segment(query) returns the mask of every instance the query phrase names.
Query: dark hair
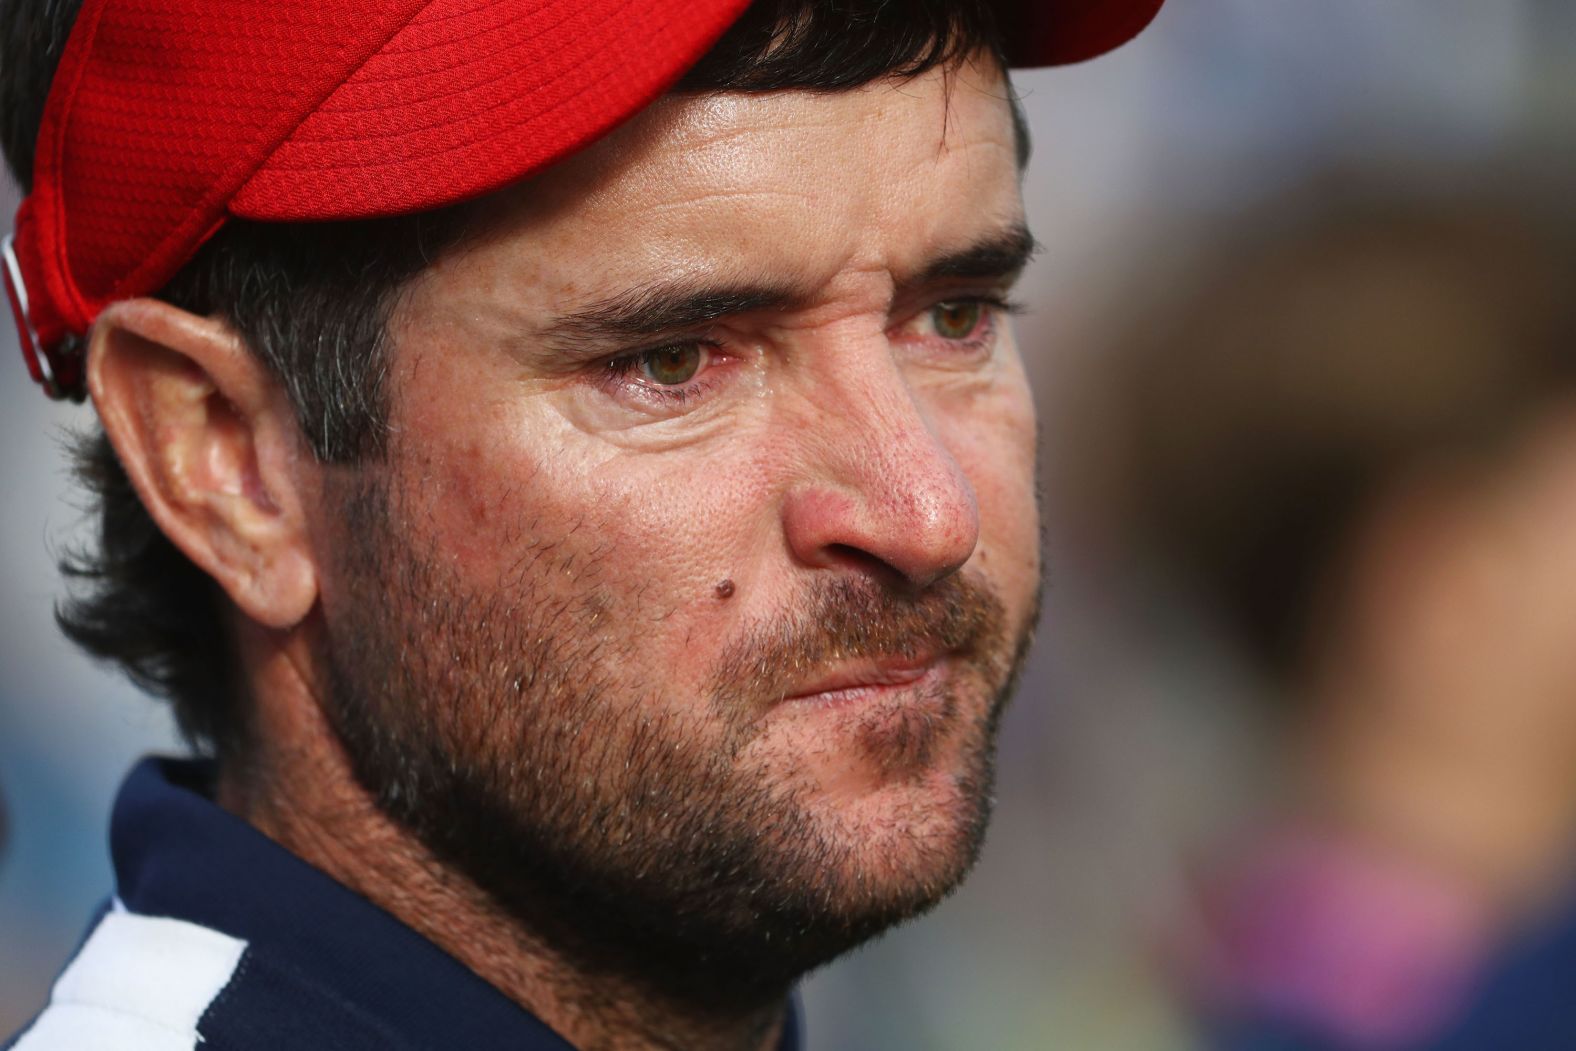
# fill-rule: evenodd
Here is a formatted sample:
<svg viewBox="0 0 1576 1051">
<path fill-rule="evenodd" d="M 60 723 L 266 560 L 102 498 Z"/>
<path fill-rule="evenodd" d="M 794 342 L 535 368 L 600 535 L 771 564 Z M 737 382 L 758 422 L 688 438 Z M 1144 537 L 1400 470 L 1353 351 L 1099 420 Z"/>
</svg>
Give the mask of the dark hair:
<svg viewBox="0 0 1576 1051">
<path fill-rule="evenodd" d="M 436 257 L 464 236 L 466 208 L 353 223 L 296 224 L 228 223 L 159 295 L 190 311 L 226 318 L 286 389 L 302 432 L 316 455 L 325 462 L 348 463 L 381 455 L 384 446 L 386 321 L 401 289 Z M 179 727 L 194 746 L 233 756 L 247 745 L 246 703 L 225 621 L 229 606 L 215 583 L 166 539 L 147 514 L 102 432 L 95 430 L 75 448 L 76 474 L 96 500 L 97 546 L 66 557 L 61 569 L 78 584 L 76 595 L 56 612 L 63 630 L 92 656 L 119 663 L 141 687 L 171 700 Z M 1006 68 L 991 6 L 983 0 L 758 0 L 678 86 L 680 92 L 847 89 L 888 76 L 913 77 L 983 51 Z M 19 184 L 30 186 L 35 144 L 49 85 L 82 0 L 0 0 L 0 145 Z M 1014 100 L 1021 158 L 1027 154 L 1027 135 Z"/>
</svg>

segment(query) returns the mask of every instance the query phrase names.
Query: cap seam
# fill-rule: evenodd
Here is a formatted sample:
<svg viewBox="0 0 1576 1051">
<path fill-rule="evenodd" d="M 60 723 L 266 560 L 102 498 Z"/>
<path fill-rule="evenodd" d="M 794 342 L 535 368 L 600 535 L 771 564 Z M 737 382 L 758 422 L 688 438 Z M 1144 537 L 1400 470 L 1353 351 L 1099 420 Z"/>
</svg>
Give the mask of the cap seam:
<svg viewBox="0 0 1576 1051">
<path fill-rule="evenodd" d="M 173 244 L 183 241 L 200 244 L 213 234 L 222 223 L 230 202 L 255 173 L 263 167 L 281 144 L 336 90 L 435 0 L 423 0 L 383 38 L 367 50 L 365 56 L 324 92 L 312 105 L 304 107 L 291 125 L 275 138 L 269 151 L 254 161 L 249 158 L 237 161 L 209 182 L 198 205 L 188 210 L 185 218 L 148 251 L 147 258 L 157 261 Z M 111 300 L 121 294 L 123 290 L 143 282 L 150 265 L 145 262 L 114 283 L 110 291 Z M 195 228 L 206 219 L 211 228 L 194 240 Z M 220 201 L 217 190 L 224 186 L 230 187 Z M 184 261 L 175 266 L 166 279 L 185 265 Z"/>
<path fill-rule="evenodd" d="M 279 144 L 280 150 L 292 145 L 325 145 L 374 141 L 404 136 L 443 126 L 446 121 L 435 121 L 421 126 L 406 126 L 394 132 L 372 132 L 353 136 L 316 136 L 306 140 L 295 140 L 288 138 Z M 424 96 L 419 100 L 408 100 L 350 110 L 337 110 L 331 112 L 348 114 L 370 114 L 410 108 L 414 104 L 429 104 L 474 93 L 472 89 L 461 88 L 439 94 Z M 595 84 L 606 82 L 617 70 L 605 70 L 594 82 L 582 86 L 573 93 L 537 112 L 549 112 L 583 95 Z M 511 96 L 503 101 L 472 111 L 474 117 L 494 112 L 508 105 L 516 96 Z M 602 52 L 592 51 L 573 65 L 564 67 L 563 72 L 568 73 L 581 68 Z M 317 166 L 284 164 L 276 166 L 280 170 L 313 169 Z M 671 11 L 669 17 L 659 25 L 663 28 L 672 26 Z M 625 0 L 623 10 L 632 6 L 633 0 Z M 336 167 L 326 167 L 320 170 L 336 170 Z"/>
</svg>

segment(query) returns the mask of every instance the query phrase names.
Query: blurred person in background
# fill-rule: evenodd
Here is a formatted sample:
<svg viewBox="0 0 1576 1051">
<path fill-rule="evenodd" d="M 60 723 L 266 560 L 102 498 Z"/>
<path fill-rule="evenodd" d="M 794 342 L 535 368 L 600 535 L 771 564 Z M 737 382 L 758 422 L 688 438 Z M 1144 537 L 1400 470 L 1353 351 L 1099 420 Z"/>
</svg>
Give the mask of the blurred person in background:
<svg viewBox="0 0 1576 1051">
<path fill-rule="evenodd" d="M 1275 754 L 1268 798 L 1251 830 L 1202 870 L 1200 922 L 1184 942 L 1186 982 L 1220 1048 L 1551 1048 L 1576 1046 L 1576 782 L 1576 231 L 1567 201 L 1505 174 L 1432 191 L 1336 176 L 1249 214 L 1130 325 L 1116 352 L 1098 363 L 1085 437 L 1092 454 L 1069 501 L 1093 528 L 1142 551 L 1155 578 L 1204 609 L 1259 673 Z"/>
</svg>

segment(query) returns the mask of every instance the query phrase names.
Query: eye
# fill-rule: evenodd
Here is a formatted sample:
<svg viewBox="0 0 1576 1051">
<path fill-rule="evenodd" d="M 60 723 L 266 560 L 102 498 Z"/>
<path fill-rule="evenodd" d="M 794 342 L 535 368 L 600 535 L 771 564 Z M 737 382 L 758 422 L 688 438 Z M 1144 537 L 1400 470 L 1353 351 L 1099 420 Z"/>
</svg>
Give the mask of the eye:
<svg viewBox="0 0 1576 1051">
<path fill-rule="evenodd" d="M 710 340 L 697 339 L 631 352 L 607 361 L 601 372 L 600 383 L 609 394 L 623 402 L 668 413 L 696 398 L 705 396 L 727 379 L 738 361 Z"/>
<path fill-rule="evenodd" d="M 707 358 L 706 348 L 696 343 L 659 348 L 641 353 L 636 361 L 640 374 L 659 386 L 679 386 L 693 379 Z"/>
<path fill-rule="evenodd" d="M 978 300 L 961 300 L 938 303 L 930 311 L 932 325 L 939 336 L 951 340 L 965 340 L 975 333 L 985 315 L 986 305 Z"/>
</svg>

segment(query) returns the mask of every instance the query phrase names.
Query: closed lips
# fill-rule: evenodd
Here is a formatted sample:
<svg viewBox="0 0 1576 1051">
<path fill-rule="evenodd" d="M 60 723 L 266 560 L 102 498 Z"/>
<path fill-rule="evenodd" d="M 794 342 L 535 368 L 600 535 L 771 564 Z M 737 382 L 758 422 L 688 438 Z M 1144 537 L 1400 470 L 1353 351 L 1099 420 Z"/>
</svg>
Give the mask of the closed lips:
<svg viewBox="0 0 1576 1051">
<path fill-rule="evenodd" d="M 844 693 L 865 689 L 911 685 L 923 679 L 937 667 L 940 657 L 930 656 L 916 659 L 870 660 L 846 664 L 832 673 L 794 690 L 785 696 L 786 701 L 808 700 L 836 693 Z"/>
</svg>

